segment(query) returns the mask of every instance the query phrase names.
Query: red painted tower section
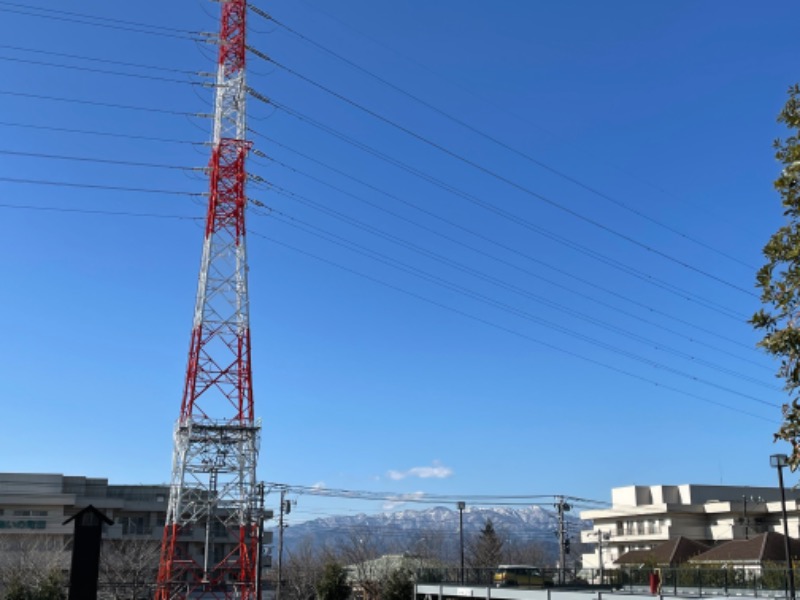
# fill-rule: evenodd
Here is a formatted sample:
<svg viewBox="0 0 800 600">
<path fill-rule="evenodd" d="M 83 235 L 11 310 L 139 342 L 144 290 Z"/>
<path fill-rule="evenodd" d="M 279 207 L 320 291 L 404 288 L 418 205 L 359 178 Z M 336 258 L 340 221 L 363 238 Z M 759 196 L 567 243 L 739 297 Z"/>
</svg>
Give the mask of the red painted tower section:
<svg viewBox="0 0 800 600">
<path fill-rule="evenodd" d="M 212 151 L 209 167 L 210 190 L 203 248 L 185 383 L 179 418 L 175 428 L 171 486 L 155 596 L 159 600 L 194 598 L 233 598 L 249 600 L 256 598 L 259 539 L 259 514 L 256 474 L 260 427 L 254 416 L 245 235 L 246 179 L 245 161 L 251 144 L 246 139 L 245 112 L 246 0 L 222 0 Z"/>
</svg>

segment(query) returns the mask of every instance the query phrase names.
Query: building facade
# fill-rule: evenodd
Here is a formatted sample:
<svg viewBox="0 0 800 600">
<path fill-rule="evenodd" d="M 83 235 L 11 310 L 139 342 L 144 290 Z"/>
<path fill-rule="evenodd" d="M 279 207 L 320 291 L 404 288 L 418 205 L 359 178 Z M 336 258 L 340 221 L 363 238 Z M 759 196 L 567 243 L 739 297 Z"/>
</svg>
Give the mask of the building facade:
<svg viewBox="0 0 800 600">
<path fill-rule="evenodd" d="M 92 505 L 112 520 L 115 524 L 104 528 L 104 539 L 145 539 L 160 540 L 163 529 L 169 492 L 169 486 L 138 485 L 134 486 L 110 485 L 106 479 L 55 474 L 0 473 L 0 535 L 7 538 L 11 536 L 44 536 L 52 540 L 60 540 L 66 543 L 73 532 L 73 523 L 63 523 L 87 506 Z"/>
<path fill-rule="evenodd" d="M 612 569 L 617 567 L 614 561 L 627 552 L 637 550 L 650 550 L 662 543 L 682 536 L 712 546 L 724 541 L 746 539 L 768 531 L 783 532 L 781 493 L 778 487 L 718 486 L 685 484 L 679 485 L 628 486 L 612 489 L 612 508 L 581 511 L 581 520 L 592 521 L 592 529 L 581 532 L 582 543 L 593 545 L 594 552 L 583 554 L 583 567 L 589 569 Z M 789 537 L 800 538 L 800 513 L 798 509 L 797 490 L 786 490 L 787 521 Z"/>
</svg>

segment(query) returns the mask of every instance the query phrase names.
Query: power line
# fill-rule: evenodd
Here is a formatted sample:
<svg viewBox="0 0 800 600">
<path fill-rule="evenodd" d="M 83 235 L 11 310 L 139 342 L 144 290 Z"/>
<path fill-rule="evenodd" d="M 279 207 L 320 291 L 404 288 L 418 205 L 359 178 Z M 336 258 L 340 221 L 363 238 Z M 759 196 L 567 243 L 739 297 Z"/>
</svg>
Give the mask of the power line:
<svg viewBox="0 0 800 600">
<path fill-rule="evenodd" d="M 575 242 L 535 224 L 530 221 L 446 183 L 435 177 L 388 155 L 308 116 L 262 95 L 250 88 L 251 95 L 261 102 L 268 104 L 339 139 L 361 150 L 420 178 L 456 196 L 464 199 L 484 209 L 553 241 L 647 283 L 684 299 L 713 310 L 718 314 L 739 322 L 745 321 L 747 316 L 735 313 L 718 302 L 702 298 L 695 293 L 672 284 L 649 273 L 630 266 L 579 243 Z"/>
<path fill-rule="evenodd" d="M 511 247 L 476 230 L 465 227 L 424 207 L 363 180 L 263 134 L 251 129 L 252 133 L 313 163 L 321 166 L 356 183 L 412 208 L 422 213 L 461 231 L 536 264 L 638 307 L 669 319 L 743 348 L 752 349 L 751 346 L 717 332 L 659 310 L 652 306 L 638 301 L 630 296 L 600 285 L 553 265 L 530 254 Z M 481 251 L 435 229 L 427 227 L 387 209 L 383 206 L 360 197 L 352 196 L 373 207 L 419 227 L 452 242 L 477 252 Z M 558 287 L 562 287 L 573 293 L 582 294 L 547 278 L 512 264 L 500 258 L 486 254 L 494 259 Z M 264 154 L 255 149 L 256 156 Z M 264 155 L 263 156 L 274 162 L 279 162 Z M 331 185 L 315 178 L 326 186 Z"/>
<path fill-rule="evenodd" d="M 251 10 L 311 45 L 406 97 L 411 99 L 447 119 L 491 142 L 581 188 L 618 206 L 684 239 L 748 268 L 753 268 L 743 261 L 704 242 L 686 234 L 609 195 L 558 169 L 504 142 L 480 129 L 426 101 L 419 97 L 325 46 L 276 19 L 271 15 L 251 5 Z"/>
<path fill-rule="evenodd" d="M 47 186 L 80 188 L 145 193 L 176 195 L 195 197 L 199 197 L 206 196 L 206 193 L 196 193 L 178 190 L 158 189 L 100 184 L 58 181 L 39 179 L 11 178 L 12 177 L 0 177 L 1 182 L 20 184 L 43 185 Z"/>
<path fill-rule="evenodd" d="M 189 75 L 197 75 L 198 73 L 194 71 L 133 62 L 125 61 L 67 53 L 59 51 L 52 51 L 36 48 L 25 47 L 5 44 L 0 44 L 0 49 L 10 50 L 67 58 L 130 67 L 168 72 Z"/>
<path fill-rule="evenodd" d="M 496 299 L 410 265 L 337 235 L 291 217 L 287 221 L 283 213 L 273 210 L 271 216 L 285 222 L 290 225 L 323 238 L 330 242 L 412 275 L 526 320 L 624 357 L 696 382 L 711 386 L 758 403 L 777 408 L 778 405 L 749 394 L 711 382 L 671 366 L 643 356 L 635 352 L 623 349 L 604 341 L 535 315 Z M 778 389 L 754 378 L 738 374 L 735 370 L 729 369 L 704 361 L 706 366 L 770 389 Z"/>
<path fill-rule="evenodd" d="M 428 63 L 417 60 L 389 45 L 379 38 L 372 36 L 360 29 L 342 20 L 339 16 L 304 1 L 305 6 L 312 8 L 340 25 L 401 58 L 405 61 L 443 81 L 465 93 L 521 122 L 553 137 L 558 137 L 560 144 L 564 142 L 563 137 L 557 133 L 532 121 L 491 98 L 477 93 L 457 80 L 439 71 L 432 69 Z M 627 176 L 638 180 L 666 195 L 675 196 L 658 186 L 651 181 L 641 178 L 638 172 L 628 172 Z M 709 246 L 709 249 L 728 257 L 732 261 L 737 262 L 752 270 L 756 268 L 734 257 Z M 272 19 L 271 15 L 261 10 L 265 18 Z M 606 162 L 615 168 L 621 170 L 619 166 Z M 602 160 L 603 156 L 594 158 Z M 704 242 L 700 241 L 701 247 Z"/>
<path fill-rule="evenodd" d="M 204 41 L 207 35 L 199 32 L 133 21 L 104 17 L 82 13 L 26 5 L 5 1 L 0 1 L 0 11 L 5 12 L 65 22 L 69 22 L 151 35 L 196 41 Z"/>
<path fill-rule="evenodd" d="M 286 169 L 304 176 L 349 197 L 353 198 L 387 214 L 469 250 L 576 295 L 584 297 L 584 293 L 515 264 L 503 258 L 475 247 L 391 210 L 379 204 L 335 186 L 324 180 L 314 176 L 276 159 L 269 157 L 255 148 L 255 156 L 261 156 Z M 295 150 L 270 138 L 263 136 L 271 142 L 282 147 L 388 197 L 394 199 L 441 220 L 451 226 L 455 227 L 547 267 L 580 282 L 640 306 L 651 312 L 661 314 L 684 323 L 688 323 L 660 311 L 651 306 L 638 303 L 627 296 L 603 287 L 576 276 L 529 255 L 517 251 L 501 243 L 496 242 L 479 233 L 461 226 L 413 203 L 363 181 Z M 734 358 L 751 363 L 763 369 L 772 371 L 768 367 L 715 346 L 688 336 L 665 326 L 593 297 L 592 302 L 623 314 L 628 317 L 658 328 Z M 698 326 L 692 325 L 695 329 L 716 335 L 722 339 L 738 344 L 749 349 L 746 345 Z"/>
<path fill-rule="evenodd" d="M 414 243 L 364 223 L 301 195 L 290 192 L 272 184 L 270 189 L 356 227 L 406 248 L 486 282 L 544 305 L 554 310 L 610 331 L 619 335 L 646 345 L 650 345 L 654 349 L 758 385 L 776 391 L 781 388 L 745 374 L 738 370 L 720 365 L 647 338 L 639 334 L 585 313 L 565 307 L 561 303 L 552 301 L 518 286 L 424 248 Z M 384 259 L 394 262 L 404 270 L 413 272 L 430 281 L 435 281 L 440 284 L 523 317 L 548 327 L 576 337 L 578 333 L 505 304 L 421 270 L 399 262 L 383 254 L 377 254 Z M 332 233 L 313 227 L 326 235 L 344 239 Z M 355 245 L 371 253 L 376 252 L 359 245 Z M 355 244 L 347 239 L 348 244 Z"/>
<path fill-rule="evenodd" d="M 190 167 L 157 163 L 152 163 L 99 158 L 100 157 L 92 157 L 68 155 L 62 155 L 28 152 L 0 149 L 0 155 L 4 155 L 17 156 L 31 158 L 85 162 L 126 166 L 167 169 L 171 170 L 192 171 L 204 171 L 203 167 Z"/>
<path fill-rule="evenodd" d="M 195 194 L 170 190 L 157 190 L 88 184 L 82 184 L 36 180 L 20 180 L 8 178 L 0 178 L 0 181 L 5 181 L 64 186 L 72 186 L 142 192 L 161 193 L 200 196 L 205 194 Z M 680 390 L 659 383 L 615 367 L 610 366 L 594 359 L 588 359 L 571 351 L 565 351 L 569 354 L 614 370 L 674 391 L 757 418 L 764 418 L 757 415 Z M 101 214 L 112 214 L 126 216 L 153 216 L 162 218 L 185 219 L 191 219 L 191 217 L 183 217 L 175 215 L 162 215 L 127 213 L 114 213 L 110 211 L 101 211 L 44 207 L 35 207 L 28 205 L 11 205 L 3 204 L 2 206 L 9 208 L 23 208 L 35 210 L 58 210 L 62 212 L 77 212 Z M 423 297 L 415 293 L 404 290 L 399 290 L 449 310 L 515 334 L 563 352 L 564 350 L 505 327 L 490 322 L 485 319 L 468 314 L 460 310 L 445 306 L 440 303 Z M 729 389 L 693 376 L 689 377 L 694 380 L 720 389 L 724 391 L 736 393 Z M 358 274 L 398 290 L 397 287 L 333 263 L 336 266 Z M 771 406 L 778 406 L 739 392 L 740 396 Z M 300 251 L 326 262 L 331 263 L 331 261 L 313 255 L 304 251 Z M 676 369 L 666 368 L 674 374 L 682 374 Z M 649 365 L 659 365 L 653 361 L 646 360 Z M 625 356 L 632 357 L 631 353 L 624 351 Z M 608 349 L 614 350 L 614 348 L 604 345 Z M 432 279 L 441 279 L 434 276 Z"/>
<path fill-rule="evenodd" d="M 609 325 L 597 319 L 591 318 L 573 310 L 567 309 L 515 286 L 485 275 L 472 269 L 468 269 L 436 254 L 425 251 L 427 255 L 467 271 L 483 279 L 488 280 L 503 287 L 545 303 L 552 308 L 570 313 L 573 316 L 589 320 L 597 325 L 609 328 L 616 332 L 641 342 L 651 344 L 656 343 L 641 336 L 632 334 L 621 328 Z M 169 165 L 80 157 L 0 150 L 1 154 L 85 161 L 127 165 L 179 169 L 189 169 L 191 168 Z M 723 368 L 709 361 L 699 360 L 692 356 L 665 346 L 660 349 L 716 370 L 744 378 L 760 385 L 764 385 L 761 381 L 746 377 L 736 371 Z M 347 219 L 350 223 L 402 244 L 407 247 L 421 250 L 418 246 L 404 241 L 396 237 L 371 227 L 352 219 Z M 319 209 L 323 208 L 319 204 L 301 196 L 291 193 L 276 187 L 278 191 L 290 197 L 296 198 Z M 344 219 L 343 214 L 327 209 L 322 209 L 328 213 Z M 89 187 L 98 187 L 93 185 L 83 184 L 63 184 L 67 185 L 79 185 Z M 49 183 L 60 186 L 63 182 L 36 182 L 40 183 Z"/>
<path fill-rule="evenodd" d="M 75 98 L 64 97 L 7 90 L 0 89 L 0 95 L 4 95 L 20 97 L 32 99 L 71 103 L 119 109 L 148 112 L 191 117 L 200 117 L 207 118 L 208 114 L 186 112 L 160 108 L 105 102 Z"/>
<path fill-rule="evenodd" d="M 146 213 L 140 213 L 125 211 L 115 211 L 95 209 L 85 209 L 64 207 L 44 206 L 37 206 L 25 204 L 0 203 L 0 208 L 22 210 L 49 212 L 70 213 L 94 215 L 145 218 L 152 218 L 176 220 L 203 221 L 202 217 L 168 214 Z"/>
<path fill-rule="evenodd" d="M 757 299 L 758 295 L 751 291 L 653 247 L 564 205 L 460 154 L 410 129 L 319 83 L 270 58 L 271 63 L 298 78 L 392 127 L 483 173 L 584 222 L 675 264 Z"/>
<path fill-rule="evenodd" d="M 116 138 L 167 143 L 194 145 L 207 145 L 207 142 L 200 142 L 153 136 L 149 136 L 96 130 L 82 129 L 26 123 L 4 121 L 0 121 L 0 127 L 5 127 L 22 128 L 55 132 L 88 135 L 103 136 Z"/>
<path fill-rule="evenodd" d="M 57 68 L 107 75 L 121 76 L 148 80 L 182 84 L 187 85 L 197 85 L 208 86 L 213 85 L 200 82 L 181 80 L 173 78 L 159 76 L 134 73 L 128 73 L 104 69 L 50 62 L 37 60 L 0 56 L 0 60 L 24 64 Z"/>
<path fill-rule="evenodd" d="M 316 496 L 381 501 L 401 499 L 411 501 L 417 500 L 422 503 L 447 503 L 454 504 L 461 500 L 469 502 L 471 506 L 491 502 L 525 502 L 529 505 L 547 499 L 548 503 L 558 495 L 545 493 L 531 494 L 497 495 L 493 494 L 434 494 L 424 493 L 418 496 L 416 493 L 356 490 L 271 482 L 265 482 L 266 486 L 285 489 L 289 492 L 301 495 L 312 495 Z M 602 501 L 594 501 L 600 504 L 609 504 Z M 571 495 L 563 497 L 572 499 Z"/>
<path fill-rule="evenodd" d="M 445 304 L 441 302 L 356 270 L 274 238 L 256 232 L 251 229 L 250 234 L 261 238 L 367 280 L 442 309 L 534 343 L 554 351 L 629 377 L 681 395 L 774 424 L 778 422 L 736 407 L 728 405 L 670 385 L 662 383 L 639 374 L 601 361 L 593 358 L 539 339 L 509 327 L 493 322 L 488 319 Z M 775 408 L 779 405 L 754 397 L 747 397 L 746 399 Z M 742 395 L 734 390 L 711 384 L 707 384 L 734 395 Z M 702 382 L 699 378 L 689 376 L 693 381 Z"/>
</svg>

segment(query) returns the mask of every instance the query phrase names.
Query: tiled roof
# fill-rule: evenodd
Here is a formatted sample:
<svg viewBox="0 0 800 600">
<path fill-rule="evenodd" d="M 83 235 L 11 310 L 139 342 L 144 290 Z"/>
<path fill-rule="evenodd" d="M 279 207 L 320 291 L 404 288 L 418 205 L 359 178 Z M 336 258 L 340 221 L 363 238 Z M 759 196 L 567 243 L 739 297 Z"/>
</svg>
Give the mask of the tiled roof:
<svg viewBox="0 0 800 600">
<path fill-rule="evenodd" d="M 672 540 L 667 541 L 650 550 L 634 550 L 620 556 L 614 563 L 621 564 L 638 564 L 653 563 L 659 565 L 675 566 L 684 562 L 688 559 L 707 550 L 708 545 L 681 536 Z"/>
<path fill-rule="evenodd" d="M 740 562 L 761 563 L 775 561 L 785 561 L 784 536 L 776 532 L 768 532 L 746 540 L 734 540 L 723 543 L 703 553 L 696 556 L 689 561 L 695 564 L 706 563 Z M 790 552 L 793 557 L 800 556 L 800 540 L 790 538 Z"/>
</svg>

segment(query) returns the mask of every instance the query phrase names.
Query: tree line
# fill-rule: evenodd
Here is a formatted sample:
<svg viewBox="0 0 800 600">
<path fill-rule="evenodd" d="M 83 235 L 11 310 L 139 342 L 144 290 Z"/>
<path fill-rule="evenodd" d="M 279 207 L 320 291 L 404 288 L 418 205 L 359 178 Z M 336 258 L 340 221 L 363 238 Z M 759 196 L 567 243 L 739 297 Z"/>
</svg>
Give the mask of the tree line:
<svg viewBox="0 0 800 600">
<path fill-rule="evenodd" d="M 263 570 L 264 589 L 280 590 L 281 600 L 344 600 L 348 598 L 363 600 L 408 600 L 414 583 L 423 571 L 436 578 L 444 572 L 456 573 L 460 568 L 461 547 L 458 541 L 454 543 L 452 533 L 434 530 L 419 533 L 411 542 L 392 544 L 367 528 L 350 530 L 349 535 L 335 543 L 319 544 L 308 538 L 285 551 L 280 569 L 274 556 L 271 567 Z M 70 557 L 68 542 L 43 535 L 0 537 L 0 600 L 62 600 L 66 598 Z M 104 600 L 140 600 L 151 597 L 159 564 L 160 542 L 152 539 L 136 540 L 105 540 L 102 545 L 98 597 Z M 472 579 L 490 574 L 492 569 L 503 562 L 549 566 L 548 553 L 540 542 L 514 540 L 496 529 L 489 519 L 478 533 L 464 534 L 464 564 Z"/>
</svg>

